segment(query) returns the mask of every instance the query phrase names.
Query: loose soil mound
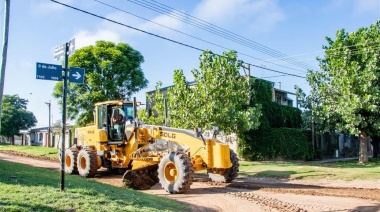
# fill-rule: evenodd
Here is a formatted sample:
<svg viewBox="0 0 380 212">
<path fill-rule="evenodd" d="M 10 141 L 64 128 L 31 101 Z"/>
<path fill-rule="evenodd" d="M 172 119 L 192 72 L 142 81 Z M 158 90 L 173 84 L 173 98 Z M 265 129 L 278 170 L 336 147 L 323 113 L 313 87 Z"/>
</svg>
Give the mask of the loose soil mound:
<svg viewBox="0 0 380 212">
<path fill-rule="evenodd" d="M 19 156 L 31 158 L 41 160 L 45 160 L 55 162 L 59 162 L 59 159 L 55 158 L 53 158 L 41 155 L 42 156 L 38 155 L 34 155 L 26 153 L 10 150 L 0 150 L 0 154 L 1 153 L 12 155 L 17 155 Z"/>
</svg>

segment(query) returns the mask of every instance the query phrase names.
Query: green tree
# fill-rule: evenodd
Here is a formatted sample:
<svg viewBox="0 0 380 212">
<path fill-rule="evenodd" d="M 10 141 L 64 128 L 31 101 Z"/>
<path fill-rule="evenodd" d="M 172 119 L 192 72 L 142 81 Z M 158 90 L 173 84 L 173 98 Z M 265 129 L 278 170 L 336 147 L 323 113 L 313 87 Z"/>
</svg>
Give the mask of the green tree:
<svg viewBox="0 0 380 212">
<path fill-rule="evenodd" d="M 132 94 L 146 87 L 148 82 L 140 66 L 144 61 L 143 56 L 136 50 L 124 43 L 115 44 L 111 42 L 101 41 L 97 41 L 95 46 L 88 46 L 78 50 L 69 58 L 69 66 L 85 68 L 85 79 L 84 84 L 69 83 L 67 102 L 67 114 L 69 119 L 76 119 L 79 126 L 82 126 L 93 121 L 93 115 L 94 103 L 109 100 L 121 100 L 130 99 Z M 58 82 L 54 88 L 53 95 L 62 107 L 63 82 Z"/>
<path fill-rule="evenodd" d="M 1 124 L 1 135 L 12 138 L 12 145 L 14 142 L 14 135 L 20 135 L 20 130 L 26 130 L 34 126 L 37 122 L 36 118 L 32 112 L 26 110 L 27 106 L 28 100 L 20 98 L 18 95 L 4 95 L 2 105 L 2 115 L 3 113 Z"/>
<path fill-rule="evenodd" d="M 151 110 L 155 113 L 150 116 L 149 117 L 148 111 L 145 110 L 147 109 L 142 109 L 138 110 L 138 116 L 141 121 L 154 125 L 162 125 L 165 123 L 164 110 L 164 95 L 161 91 L 162 83 L 160 80 L 156 85 L 156 90 L 154 94 L 155 95 L 147 96 L 147 97 L 149 101 L 152 106 Z"/>
<path fill-rule="evenodd" d="M 305 109 L 302 112 L 302 128 L 305 129 L 311 129 L 311 118 L 312 120 L 311 111 L 311 100 L 310 96 L 307 96 L 303 90 L 299 87 L 296 85 L 295 84 L 294 88 L 296 91 L 296 95 L 298 107 Z"/>
<path fill-rule="evenodd" d="M 217 126 L 226 133 L 237 132 L 243 132 L 259 126 L 259 118 L 261 115 L 261 109 L 260 105 L 248 106 L 248 95 L 250 91 L 246 78 L 240 75 L 239 70 L 242 65 L 242 61 L 237 59 L 236 52 L 232 51 L 224 53 L 220 56 L 216 55 L 209 51 L 201 53 L 200 60 L 200 70 L 194 69 L 192 73 L 195 79 L 195 83 L 190 87 L 184 75 L 182 70 L 174 70 L 174 86 L 168 89 L 167 97 L 168 101 L 168 114 L 170 121 L 170 126 L 179 128 L 190 129 L 197 127 L 201 127 L 205 129 L 212 129 L 213 126 Z M 159 91 L 160 85 L 156 90 L 154 111 L 163 117 L 163 97 Z M 159 121 L 163 121 L 162 117 Z"/>
<path fill-rule="evenodd" d="M 335 125 L 337 130 L 348 132 L 353 134 L 360 135 L 360 153 L 359 162 L 364 163 L 368 162 L 367 151 L 367 135 L 379 135 L 380 119 L 380 77 L 380 50 L 377 48 L 380 44 L 380 38 L 379 34 L 380 28 L 380 23 L 379 21 L 368 28 L 360 28 L 358 31 L 349 33 L 343 29 L 337 31 L 335 41 L 330 38 L 326 38 L 328 45 L 323 47 L 325 50 L 325 58 L 319 59 L 321 70 L 320 72 L 312 73 L 316 79 L 320 107 L 316 112 L 316 116 L 320 116 L 322 120 L 328 120 Z"/>
</svg>

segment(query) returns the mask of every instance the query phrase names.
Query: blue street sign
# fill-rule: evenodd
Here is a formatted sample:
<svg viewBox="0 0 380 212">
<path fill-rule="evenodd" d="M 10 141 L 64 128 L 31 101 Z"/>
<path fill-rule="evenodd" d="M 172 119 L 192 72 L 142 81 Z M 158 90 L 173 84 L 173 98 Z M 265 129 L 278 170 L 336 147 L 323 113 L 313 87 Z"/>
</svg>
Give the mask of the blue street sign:
<svg viewBox="0 0 380 212">
<path fill-rule="evenodd" d="M 70 67 L 69 82 L 82 84 L 84 83 L 85 69 L 76 67 Z"/>
<path fill-rule="evenodd" d="M 62 79 L 62 67 L 61 65 L 49 64 L 36 62 L 36 79 L 46 80 L 61 81 Z"/>
</svg>

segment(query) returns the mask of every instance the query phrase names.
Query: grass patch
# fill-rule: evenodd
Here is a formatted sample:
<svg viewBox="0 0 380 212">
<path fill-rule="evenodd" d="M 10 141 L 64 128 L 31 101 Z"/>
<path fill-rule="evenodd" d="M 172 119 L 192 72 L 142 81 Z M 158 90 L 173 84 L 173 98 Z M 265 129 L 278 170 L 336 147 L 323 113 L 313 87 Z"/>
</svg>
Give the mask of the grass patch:
<svg viewBox="0 0 380 212">
<path fill-rule="evenodd" d="M 8 162 L 0 160 L 0 211 L 67 211 L 71 210 L 76 211 L 170 211 L 191 211 L 187 205 L 163 197 L 159 197 L 128 189 L 116 187 L 100 183 L 93 180 L 70 175 L 65 175 L 65 192 L 60 192 L 60 172 L 42 168 L 36 168 L 21 164 Z"/>
<path fill-rule="evenodd" d="M 328 163 L 308 162 L 254 162 L 240 161 L 240 175 L 262 177 L 275 177 L 289 179 L 305 179 L 310 180 L 314 179 L 341 180 L 351 181 L 354 180 L 372 180 L 380 178 L 380 159 L 370 159 L 368 164 L 361 164 L 356 161 L 358 160 Z"/>
<path fill-rule="evenodd" d="M 35 155 L 41 156 L 45 156 L 51 158 L 59 159 L 59 156 L 58 149 L 50 147 L 35 146 L 21 145 L 12 145 L 4 143 L 0 143 L 0 150 L 11 150 L 25 153 Z"/>
</svg>

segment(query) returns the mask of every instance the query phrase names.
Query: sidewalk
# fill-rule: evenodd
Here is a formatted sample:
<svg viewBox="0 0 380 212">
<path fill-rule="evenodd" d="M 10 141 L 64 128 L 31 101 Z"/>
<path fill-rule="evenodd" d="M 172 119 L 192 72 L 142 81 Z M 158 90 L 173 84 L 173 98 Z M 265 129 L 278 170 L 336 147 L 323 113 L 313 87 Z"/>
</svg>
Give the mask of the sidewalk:
<svg viewBox="0 0 380 212">
<path fill-rule="evenodd" d="M 358 160 L 358 157 L 349 157 L 347 158 L 339 158 L 325 159 L 317 161 L 314 162 L 323 163 L 328 163 L 342 161 Z"/>
<path fill-rule="evenodd" d="M 314 162 L 321 163 L 328 163 L 342 161 L 346 161 L 357 160 L 358 162 L 359 158 L 357 157 L 349 157 L 345 158 L 339 158 L 325 159 L 317 161 Z M 368 156 L 368 158 L 372 158 L 372 156 Z"/>
</svg>

